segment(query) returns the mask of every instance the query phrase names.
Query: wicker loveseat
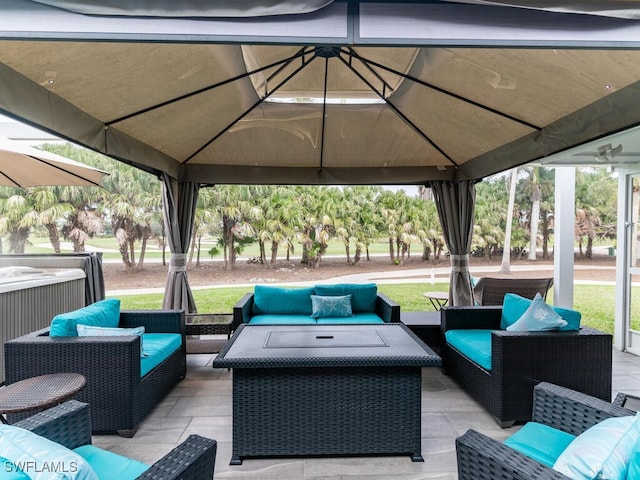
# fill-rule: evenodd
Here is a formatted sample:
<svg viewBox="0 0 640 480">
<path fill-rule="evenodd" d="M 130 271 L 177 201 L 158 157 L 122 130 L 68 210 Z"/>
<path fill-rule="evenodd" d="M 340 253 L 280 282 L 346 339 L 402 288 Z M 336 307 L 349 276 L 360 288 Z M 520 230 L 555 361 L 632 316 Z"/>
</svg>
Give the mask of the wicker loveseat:
<svg viewBox="0 0 640 480">
<path fill-rule="evenodd" d="M 213 479 L 217 445 L 216 441 L 199 435 L 191 435 L 184 441 L 159 460 L 150 466 L 117 454 L 92 446 L 89 404 L 71 400 L 62 404 L 22 420 L 11 426 L 0 426 L 0 443 L 3 447 L 0 451 L 2 459 L 2 478 L 27 479 L 40 472 L 54 471 L 61 472 L 65 470 L 74 473 L 80 478 L 89 478 L 87 475 L 94 474 L 90 478 L 128 480 L 133 478 L 142 479 L 162 479 L 209 480 Z M 51 473 L 54 478 L 63 478 L 58 475 Z M 24 432 L 14 427 L 29 431 Z"/>
<path fill-rule="evenodd" d="M 444 340 L 441 354 L 444 373 L 455 379 L 465 391 L 488 410 L 503 427 L 530 420 L 533 388 L 537 383 L 544 381 L 554 383 L 610 401 L 612 376 L 612 335 L 584 327 L 570 331 L 506 331 L 502 325 L 502 307 L 496 306 L 446 307 L 441 310 L 441 327 Z M 481 333 L 489 344 L 482 346 L 488 350 L 486 363 L 473 359 L 459 347 L 450 343 L 454 329 L 456 334 L 469 335 Z"/>
<path fill-rule="evenodd" d="M 245 294 L 236 304 L 233 309 L 232 331 L 242 324 L 276 325 L 281 324 L 301 325 L 320 324 L 363 324 L 400 322 L 400 306 L 378 291 L 376 284 L 330 284 L 311 287 L 293 288 L 259 285 L 254 288 L 254 293 Z M 327 309 L 326 314 L 319 314 L 311 299 L 314 295 L 316 301 L 326 299 L 350 296 L 348 312 L 334 314 L 335 309 Z"/>
<path fill-rule="evenodd" d="M 568 477 L 533 458 L 531 454 L 522 454 L 523 448 L 514 449 L 509 444 L 509 440 L 503 442 L 495 440 L 477 431 L 471 429 L 456 439 L 458 474 L 459 480 L 554 480 L 567 480 Z M 632 416 L 636 413 L 594 397 L 559 386 L 544 382 L 537 385 L 534 390 L 533 399 L 532 421 L 577 436 L 607 418 Z M 591 453 L 581 449 L 582 459 L 586 462 Z M 630 480 L 637 476 L 626 476 Z M 533 448 L 529 452 L 537 452 Z"/>
<path fill-rule="evenodd" d="M 91 405 L 91 424 L 94 432 L 108 432 L 115 431 L 124 436 L 133 436 L 139 424 L 159 402 L 186 374 L 185 314 L 182 310 L 160 311 L 119 311 L 119 328 L 145 328 L 145 335 L 172 334 L 179 339 L 177 349 L 164 354 L 158 364 L 152 367 L 142 363 L 146 362 L 141 347 L 141 337 L 136 335 L 118 336 L 72 336 L 50 337 L 51 326 L 14 339 L 5 344 L 5 363 L 6 383 L 10 384 L 27 378 L 50 373 L 73 372 L 83 374 L 86 378 L 86 386 L 75 398 Z M 25 416 L 14 414 L 10 421 L 15 421 Z"/>
</svg>

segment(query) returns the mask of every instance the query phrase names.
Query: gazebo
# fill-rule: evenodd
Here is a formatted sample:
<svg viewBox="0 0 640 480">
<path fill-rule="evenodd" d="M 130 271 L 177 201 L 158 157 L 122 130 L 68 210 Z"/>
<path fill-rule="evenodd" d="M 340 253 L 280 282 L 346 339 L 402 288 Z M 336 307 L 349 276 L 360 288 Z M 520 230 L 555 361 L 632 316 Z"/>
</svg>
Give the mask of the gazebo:
<svg viewBox="0 0 640 480">
<path fill-rule="evenodd" d="M 162 180 L 166 218 L 172 254 L 164 305 L 195 310 L 184 267 L 198 189 L 215 184 L 252 183 L 341 185 L 350 184 L 429 185 L 433 189 L 451 256 L 451 303 L 461 305 L 472 304 L 468 267 L 476 182 L 489 175 L 533 161 L 538 161 L 640 124 L 640 10 L 636 2 L 570 2 L 551 11 L 535 8 L 536 2 L 465 1 L 317 0 L 294 2 L 284 0 L 233 2 L 106 2 L 50 0 L 10 0 L 0 5 L 0 112 L 157 175 Z"/>
</svg>

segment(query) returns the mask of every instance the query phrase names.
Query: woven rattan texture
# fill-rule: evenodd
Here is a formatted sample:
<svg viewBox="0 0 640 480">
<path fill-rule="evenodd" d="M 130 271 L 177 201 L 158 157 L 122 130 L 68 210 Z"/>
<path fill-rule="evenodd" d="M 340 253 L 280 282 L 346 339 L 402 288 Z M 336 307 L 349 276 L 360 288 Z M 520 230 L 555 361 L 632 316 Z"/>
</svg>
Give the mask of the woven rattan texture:
<svg viewBox="0 0 640 480">
<path fill-rule="evenodd" d="M 0 412 L 22 412 L 46 408 L 60 403 L 75 394 L 85 386 L 86 380 L 84 376 L 74 373 L 61 373 L 32 377 L 0 388 Z"/>
<path fill-rule="evenodd" d="M 473 430 L 470 430 L 456 440 L 456 448 L 459 480 L 529 480 L 565 479 L 569 478 L 508 447 L 502 443 Z M 533 420 L 577 435 L 601 420 L 613 416 L 631 415 L 632 412 L 596 398 L 555 385 L 544 382 L 535 387 Z"/>
<path fill-rule="evenodd" d="M 84 375 L 88 382 L 76 398 L 91 405 L 91 423 L 94 432 L 126 430 L 135 430 L 140 422 L 174 385 L 186 375 L 186 351 L 184 315 L 183 311 L 140 311 L 136 312 L 121 312 L 120 325 L 125 327 L 144 326 L 147 332 L 168 333 L 180 333 L 183 337 L 182 347 L 145 376 L 140 378 L 140 337 L 75 337 L 49 338 L 47 329 L 36 331 L 5 343 L 6 377 L 8 383 L 47 373 L 74 372 Z M 25 416 L 9 416 L 10 421 L 15 421 Z"/>
<path fill-rule="evenodd" d="M 233 390 L 233 458 L 261 456 L 371 454 L 409 454 L 419 459 L 421 452 L 420 433 L 421 367 L 342 367 L 338 368 L 258 368 L 234 369 Z"/>
<path fill-rule="evenodd" d="M 457 350 L 445 344 L 442 349 L 443 370 L 458 382 L 464 390 L 480 403 L 502 423 L 507 424 L 514 421 L 528 421 L 531 417 L 533 386 L 542 381 L 552 382 L 609 401 L 611 395 L 612 335 L 588 328 L 583 328 L 575 332 L 517 332 L 495 331 L 492 335 L 492 370 L 488 371 L 480 367 Z M 441 310 L 443 333 L 451 328 L 498 328 L 502 309 L 492 307 L 455 307 Z"/>
</svg>

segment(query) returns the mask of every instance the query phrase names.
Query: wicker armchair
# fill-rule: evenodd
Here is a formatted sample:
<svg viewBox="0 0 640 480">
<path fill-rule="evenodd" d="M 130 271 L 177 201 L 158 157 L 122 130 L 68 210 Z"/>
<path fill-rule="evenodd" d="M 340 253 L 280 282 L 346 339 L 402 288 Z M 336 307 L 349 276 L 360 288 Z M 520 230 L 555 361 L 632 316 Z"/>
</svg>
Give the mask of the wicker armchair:
<svg viewBox="0 0 640 480">
<path fill-rule="evenodd" d="M 567 480 L 567 477 L 514 450 L 500 442 L 471 429 L 456 439 L 458 474 L 459 480 L 529 480 L 542 479 L 547 480 L 560 479 Z M 533 401 L 532 420 L 572 434 L 577 435 L 606 418 L 633 415 L 634 412 L 593 397 L 559 386 L 544 382 L 537 385 L 534 390 Z"/>
<path fill-rule="evenodd" d="M 500 330 L 501 307 L 446 307 L 441 310 L 441 326 L 443 337 L 449 329 L 491 329 L 491 370 L 484 369 L 444 341 L 441 355 L 444 372 L 456 380 L 465 391 L 488 410 L 504 428 L 516 422 L 530 421 L 531 417 L 533 386 L 542 381 L 558 384 L 609 401 L 611 397 L 612 373 L 612 335 L 585 327 L 577 331 L 539 331 L 531 332 Z"/>
<path fill-rule="evenodd" d="M 123 436 L 130 437 L 134 435 L 138 425 L 159 402 L 186 374 L 185 314 L 183 310 L 166 310 L 162 311 L 120 311 L 120 327 L 134 327 L 143 326 L 148 333 L 181 333 L 183 346 L 141 378 L 140 351 L 140 338 L 131 336 L 87 337 L 49 337 L 49 328 L 36 331 L 4 343 L 6 383 L 10 384 L 27 378 L 50 373 L 73 372 L 83 374 L 87 380 L 86 386 L 75 398 L 91 405 L 91 424 L 94 432 L 105 432 L 116 431 Z M 9 417 L 12 422 L 24 418 L 25 414 L 14 414 Z"/>
<path fill-rule="evenodd" d="M 481 277 L 475 285 L 473 290 L 477 305 L 485 306 L 496 305 L 502 305 L 505 294 L 510 293 L 514 293 L 526 298 L 533 299 L 536 293 L 540 293 L 543 299 L 546 299 L 547 293 L 553 284 L 553 278 L 503 278 Z"/>
<path fill-rule="evenodd" d="M 64 403 L 17 422 L 15 426 L 21 427 L 66 447 L 72 449 L 84 445 L 91 444 L 91 432 L 89 404 L 71 400 Z M 154 464 L 138 478 L 143 479 L 162 479 L 209 480 L 213 479 L 217 445 L 216 441 L 197 435 L 190 435 L 186 440 Z"/>
</svg>

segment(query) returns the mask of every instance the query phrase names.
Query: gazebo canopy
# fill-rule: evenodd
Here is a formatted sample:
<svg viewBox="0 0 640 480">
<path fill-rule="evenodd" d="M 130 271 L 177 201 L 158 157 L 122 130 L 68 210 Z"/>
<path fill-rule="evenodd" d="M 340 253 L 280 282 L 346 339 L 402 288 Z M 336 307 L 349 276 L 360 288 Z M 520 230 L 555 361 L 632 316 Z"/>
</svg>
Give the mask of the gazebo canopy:
<svg viewBox="0 0 640 480">
<path fill-rule="evenodd" d="M 128 7 L 117 7 L 121 2 L 11 0 L 0 5 L 0 111 L 85 146 L 157 174 L 166 173 L 177 180 L 201 183 L 380 184 L 421 184 L 436 180 L 474 180 L 640 124 L 640 26 L 635 19 L 637 2 L 583 2 L 595 15 L 560 13 L 502 6 L 472 5 L 448 2 L 320 1 L 296 2 L 257 0 L 242 2 L 243 8 L 222 8 L 225 2 L 186 1 L 171 10 L 172 2 L 127 2 Z"/>
<path fill-rule="evenodd" d="M 450 304 L 473 305 L 468 263 L 475 197 L 474 181 L 492 174 L 602 139 L 592 156 L 608 161 L 622 152 L 615 144 L 607 147 L 605 138 L 640 124 L 640 0 L 559 0 L 546 10 L 533 0 L 242 0 L 130 0 L 4 0 L 0 5 L 0 112 L 157 175 L 162 179 L 166 226 L 172 253 L 163 306 L 196 311 L 186 276 L 186 259 L 199 187 L 218 183 L 269 184 L 432 184 L 452 263 Z"/>
</svg>

